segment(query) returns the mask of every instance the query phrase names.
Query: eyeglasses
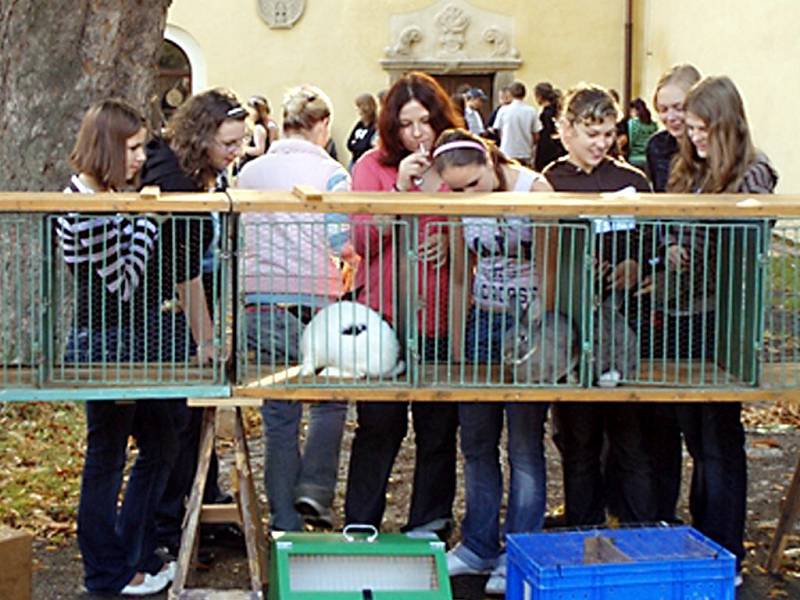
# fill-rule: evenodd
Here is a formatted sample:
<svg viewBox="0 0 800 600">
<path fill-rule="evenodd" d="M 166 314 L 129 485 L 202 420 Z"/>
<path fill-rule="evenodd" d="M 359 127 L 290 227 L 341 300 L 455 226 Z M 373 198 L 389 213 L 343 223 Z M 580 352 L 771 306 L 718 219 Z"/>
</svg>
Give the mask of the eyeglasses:
<svg viewBox="0 0 800 600">
<path fill-rule="evenodd" d="M 221 148 L 225 150 L 232 150 L 240 148 L 244 142 L 245 138 L 240 138 L 236 140 L 228 142 L 225 142 L 218 140 L 216 138 L 212 141 Z"/>
</svg>

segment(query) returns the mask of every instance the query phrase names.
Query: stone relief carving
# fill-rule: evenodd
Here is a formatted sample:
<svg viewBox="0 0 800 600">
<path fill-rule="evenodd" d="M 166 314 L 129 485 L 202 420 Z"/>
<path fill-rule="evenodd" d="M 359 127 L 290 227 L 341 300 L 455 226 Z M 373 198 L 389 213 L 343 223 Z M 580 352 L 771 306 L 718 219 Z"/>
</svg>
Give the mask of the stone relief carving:
<svg viewBox="0 0 800 600">
<path fill-rule="evenodd" d="M 494 27 L 489 27 L 483 32 L 482 39 L 492 47 L 491 56 L 519 58 L 519 51 L 511 46 L 508 34 Z"/>
<path fill-rule="evenodd" d="M 392 46 L 386 48 L 385 54 L 390 57 L 405 56 L 411 56 L 414 44 L 418 44 L 422 39 L 422 30 L 416 26 L 408 26 L 399 35 L 397 43 Z"/>
<path fill-rule="evenodd" d="M 305 0 L 258 0 L 259 13 L 261 17 L 271 29 L 284 29 L 293 27 L 302 15 L 305 7 Z"/>
<path fill-rule="evenodd" d="M 513 46 L 514 19 L 511 15 L 475 7 L 467 0 L 440 0 L 416 11 L 395 14 L 389 17 L 389 43 L 385 48 L 381 64 L 388 70 L 402 72 L 416 68 L 434 72 L 484 72 L 514 70 L 522 64 L 520 54 Z"/>
<path fill-rule="evenodd" d="M 447 4 L 437 15 L 435 21 L 441 30 L 439 38 L 439 45 L 442 50 L 448 53 L 455 53 L 460 51 L 464 47 L 465 41 L 465 34 L 470 22 L 470 17 L 460 8 L 452 4 Z"/>
</svg>

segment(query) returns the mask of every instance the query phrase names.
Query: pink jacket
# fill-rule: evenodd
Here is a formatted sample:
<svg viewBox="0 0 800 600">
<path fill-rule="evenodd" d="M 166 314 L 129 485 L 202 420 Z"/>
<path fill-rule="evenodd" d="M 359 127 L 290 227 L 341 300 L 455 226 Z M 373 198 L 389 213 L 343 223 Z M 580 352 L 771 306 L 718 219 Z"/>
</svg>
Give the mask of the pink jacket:
<svg viewBox="0 0 800 600">
<path fill-rule="evenodd" d="M 356 274 L 355 289 L 358 293 L 357 300 L 382 313 L 391 322 L 394 312 L 394 298 L 400 294 L 394 282 L 395 265 L 392 226 L 374 226 L 372 215 L 359 214 L 351 216 L 351 240 L 356 251 L 362 259 Z M 447 318 L 449 269 L 446 263 L 442 268 L 427 267 L 423 262 L 418 282 L 418 297 L 425 297 L 424 312 L 419 315 L 419 326 L 424 327 L 425 336 L 445 335 L 448 329 Z M 353 173 L 353 191 L 391 191 L 396 181 L 397 169 L 380 164 L 382 149 L 373 149 L 367 153 L 356 163 Z M 425 215 L 418 218 L 419 237 L 416 243 L 411 239 L 412 249 L 425 240 L 428 234 L 442 230 L 435 223 L 448 221 L 446 217 Z M 439 191 L 448 191 L 445 186 Z"/>
<path fill-rule="evenodd" d="M 306 303 L 310 297 L 337 298 L 342 294 L 342 273 L 331 256 L 338 253 L 347 241 L 349 226 L 345 215 L 310 213 L 245 213 L 242 218 L 245 235 L 243 270 L 246 293 L 254 300 L 294 303 Z M 322 191 L 347 191 L 350 187 L 350 179 L 345 169 L 317 145 L 303 139 L 287 138 L 272 143 L 267 153 L 245 165 L 237 182 L 238 188 L 264 190 L 290 190 L 296 185 L 310 185 Z"/>
</svg>

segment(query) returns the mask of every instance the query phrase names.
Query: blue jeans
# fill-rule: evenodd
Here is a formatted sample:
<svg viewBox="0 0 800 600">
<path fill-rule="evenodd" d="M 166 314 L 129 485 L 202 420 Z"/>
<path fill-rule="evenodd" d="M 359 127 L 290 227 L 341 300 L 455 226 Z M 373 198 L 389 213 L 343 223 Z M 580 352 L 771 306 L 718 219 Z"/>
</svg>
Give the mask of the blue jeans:
<svg viewBox="0 0 800 600">
<path fill-rule="evenodd" d="M 275 530 L 300 531 L 304 523 L 294 507 L 295 498 L 299 496 L 310 496 L 324 506 L 331 506 L 335 495 L 342 435 L 346 416 L 347 404 L 343 402 L 323 402 L 310 405 L 309 426 L 305 446 L 301 455 L 299 444 L 299 428 L 304 404 L 295 401 L 267 400 L 262 408 L 265 431 L 266 454 L 265 463 L 265 483 L 270 511 L 270 528 Z"/>
<path fill-rule="evenodd" d="M 161 498 L 179 450 L 173 401 L 142 399 L 130 404 L 118 404 L 112 401 L 91 401 L 86 403 L 87 425 L 87 449 L 81 484 L 78 521 L 78 541 L 84 564 L 86 589 L 95 593 L 118 592 L 126 585 L 137 571 L 158 572 L 163 562 L 155 555 L 156 541 L 155 509 Z M 173 348 L 179 353 L 185 352 L 186 326 L 182 316 L 161 315 L 155 308 L 148 317 L 146 326 L 116 328 L 111 326 L 104 330 L 77 327 L 70 333 L 64 358 L 65 363 L 105 362 L 111 366 L 116 362 L 169 360 L 173 359 Z M 118 500 L 124 469 L 129 435 L 135 437 L 138 453 L 127 486 L 122 506 L 118 510 Z"/>
<path fill-rule="evenodd" d="M 178 444 L 168 403 L 156 400 L 139 400 L 134 403 L 122 405 L 107 401 L 93 401 L 86 404 L 87 426 L 87 449 L 82 478 L 78 518 L 78 542 L 83 558 L 86 588 L 91 592 L 119 592 L 138 571 L 156 573 L 163 563 L 154 554 L 156 543 L 154 512 L 156 504 L 161 496 L 178 449 Z M 117 508 L 129 435 L 133 435 L 136 440 L 138 456 L 131 472 L 121 509 Z"/>
<path fill-rule="evenodd" d="M 267 400 L 262 408 L 265 442 L 265 484 L 270 512 L 270 526 L 272 530 L 301 531 L 304 523 L 294 507 L 297 496 L 309 496 L 327 508 L 332 505 L 337 481 L 340 450 L 347 409 L 347 402 L 327 402 L 311 404 L 309 412 L 309 428 L 302 454 L 299 445 L 299 428 L 303 411 L 303 403 L 283 400 Z M 261 305 L 257 311 L 248 313 L 248 349 L 257 351 L 261 364 L 294 364 L 299 360 L 298 344 L 304 325 L 298 315 L 311 315 L 311 310 L 299 309 L 295 314 L 274 305 Z"/>
<path fill-rule="evenodd" d="M 485 569 L 494 568 L 502 551 L 499 526 L 503 487 L 499 447 L 505 414 L 507 430 L 510 473 L 509 496 L 503 534 L 535 531 L 542 527 L 546 500 L 546 478 L 543 439 L 548 406 L 544 403 L 491 403 L 472 402 L 459 404 L 459 418 L 466 490 L 466 514 L 462 523 L 462 542 L 454 552 L 472 568 Z M 467 329 L 466 348 L 467 356 L 472 357 L 476 355 L 481 362 L 487 362 L 492 347 L 492 362 L 499 361 L 501 336 L 513 323 L 513 316 L 495 312 L 489 328 L 488 312 L 473 308 Z"/>
<path fill-rule="evenodd" d="M 741 422 L 741 403 L 683 403 L 676 406 L 677 419 L 694 464 L 693 468 L 690 495 L 690 508 L 694 527 L 733 553 L 737 558 L 737 567 L 741 566 L 745 553 L 743 542 L 746 515 L 747 471 L 744 429 Z"/>
</svg>

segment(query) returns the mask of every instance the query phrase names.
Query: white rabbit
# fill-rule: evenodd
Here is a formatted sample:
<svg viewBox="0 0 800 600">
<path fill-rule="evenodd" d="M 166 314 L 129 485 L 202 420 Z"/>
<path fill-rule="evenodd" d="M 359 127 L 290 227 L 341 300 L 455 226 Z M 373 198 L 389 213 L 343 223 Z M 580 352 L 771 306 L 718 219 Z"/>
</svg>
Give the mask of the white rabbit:
<svg viewBox="0 0 800 600">
<path fill-rule="evenodd" d="M 300 376 L 308 376 L 323 368 L 319 375 L 348 378 L 381 377 L 393 378 L 405 370 L 405 363 L 400 358 L 400 346 L 394 330 L 377 312 L 360 303 L 341 301 L 327 306 L 315 315 L 303 331 L 301 349 L 303 360 Z"/>
</svg>

